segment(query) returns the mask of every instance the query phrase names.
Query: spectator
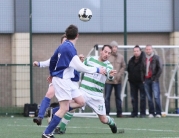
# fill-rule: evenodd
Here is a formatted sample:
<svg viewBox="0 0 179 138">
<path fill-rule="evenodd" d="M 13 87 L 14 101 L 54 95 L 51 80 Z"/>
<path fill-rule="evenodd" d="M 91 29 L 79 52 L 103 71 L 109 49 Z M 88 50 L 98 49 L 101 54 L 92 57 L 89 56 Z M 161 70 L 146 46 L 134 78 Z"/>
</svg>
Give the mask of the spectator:
<svg viewBox="0 0 179 138">
<path fill-rule="evenodd" d="M 160 95 L 159 78 L 162 72 L 162 63 L 159 56 L 155 55 L 153 51 L 152 45 L 146 45 L 145 49 L 146 57 L 146 68 L 145 81 L 144 86 L 148 100 L 149 112 L 149 118 L 153 118 L 154 116 L 158 118 L 162 117 L 161 116 L 161 108 Z M 154 108 L 153 97 L 154 95 L 155 105 L 155 110 Z"/>
<path fill-rule="evenodd" d="M 118 50 L 118 43 L 116 41 L 112 41 L 110 44 L 112 47 L 112 53 L 108 60 L 109 60 L 111 64 L 112 64 L 114 68 L 117 72 L 115 76 L 114 80 L 111 81 L 107 80 L 105 84 L 105 102 L 106 110 L 106 114 L 109 115 L 110 111 L 110 98 L 112 91 L 113 87 L 114 89 L 115 95 L 115 99 L 117 111 L 117 117 L 122 117 L 122 110 L 121 93 L 121 79 L 124 73 L 125 67 L 126 67 L 125 63 L 124 58 L 117 50 Z"/>
<path fill-rule="evenodd" d="M 130 84 L 130 90 L 131 98 L 132 108 L 131 117 L 138 117 L 138 91 L 140 91 L 140 117 L 142 117 L 142 118 L 146 116 L 146 96 L 144 88 L 144 84 L 143 84 L 145 76 L 145 54 L 137 44 L 133 49 L 133 57 L 129 60 L 128 65 L 127 72 L 128 70 L 128 80 Z"/>
</svg>

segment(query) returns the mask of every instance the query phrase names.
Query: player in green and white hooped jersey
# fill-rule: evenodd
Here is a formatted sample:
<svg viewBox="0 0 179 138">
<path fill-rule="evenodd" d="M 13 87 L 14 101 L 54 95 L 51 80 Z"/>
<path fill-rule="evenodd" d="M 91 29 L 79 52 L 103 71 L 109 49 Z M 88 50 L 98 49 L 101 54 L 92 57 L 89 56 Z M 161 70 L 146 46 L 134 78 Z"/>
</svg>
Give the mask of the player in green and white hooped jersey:
<svg viewBox="0 0 179 138">
<path fill-rule="evenodd" d="M 82 79 L 80 87 L 80 90 L 85 100 L 85 103 L 89 106 L 97 113 L 99 118 L 102 123 L 107 124 L 109 125 L 113 133 L 117 133 L 117 128 L 115 123 L 113 119 L 108 116 L 106 116 L 106 112 L 103 95 L 103 91 L 106 79 L 112 80 L 113 79 L 116 72 L 111 64 L 108 60 L 109 57 L 111 53 L 111 46 L 108 45 L 104 45 L 100 53 L 100 55 L 98 58 L 97 56 L 91 57 L 87 57 L 89 58 L 85 59 L 84 64 L 88 66 L 99 67 L 104 67 L 106 70 L 106 75 L 103 75 L 95 73 L 93 74 L 85 73 L 83 78 Z M 68 113 L 67 115 L 66 113 L 65 118 L 63 118 L 60 127 L 60 131 L 65 131 L 66 124 L 68 123 L 71 118 Z"/>
</svg>

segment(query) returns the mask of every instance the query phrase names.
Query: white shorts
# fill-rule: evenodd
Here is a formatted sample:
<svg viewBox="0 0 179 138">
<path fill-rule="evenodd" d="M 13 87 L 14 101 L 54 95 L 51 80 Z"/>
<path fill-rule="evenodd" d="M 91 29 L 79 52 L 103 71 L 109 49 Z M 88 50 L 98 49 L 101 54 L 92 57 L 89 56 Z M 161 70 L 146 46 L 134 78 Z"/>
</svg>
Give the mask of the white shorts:
<svg viewBox="0 0 179 138">
<path fill-rule="evenodd" d="M 85 104 L 92 108 L 94 111 L 95 112 L 99 115 L 106 115 L 106 111 L 104 98 L 103 97 L 101 98 L 97 98 L 91 95 L 90 95 L 82 89 L 80 89 L 80 91 L 85 101 Z"/>
<path fill-rule="evenodd" d="M 58 100 L 59 101 L 68 100 L 72 100 L 72 98 L 75 98 L 81 96 L 81 94 L 79 90 L 78 82 L 74 82 L 70 80 L 72 79 L 62 79 L 57 77 L 53 77 L 52 81 L 55 91 L 55 95 Z"/>
</svg>

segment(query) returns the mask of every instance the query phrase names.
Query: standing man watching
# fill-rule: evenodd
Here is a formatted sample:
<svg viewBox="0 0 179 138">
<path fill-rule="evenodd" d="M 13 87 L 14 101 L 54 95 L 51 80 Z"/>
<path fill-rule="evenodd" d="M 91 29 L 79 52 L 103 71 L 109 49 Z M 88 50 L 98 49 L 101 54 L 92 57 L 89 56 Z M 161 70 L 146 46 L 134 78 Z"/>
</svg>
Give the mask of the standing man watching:
<svg viewBox="0 0 179 138">
<path fill-rule="evenodd" d="M 158 118 L 162 117 L 161 116 L 161 106 L 160 95 L 159 78 L 162 72 L 162 63 L 159 56 L 155 55 L 153 51 L 152 45 L 146 45 L 145 49 L 146 57 L 146 68 L 145 81 L 144 86 L 148 100 L 149 112 L 149 118 L 153 118 L 154 116 Z M 154 96 L 155 106 L 155 110 L 154 108 L 153 96 Z"/>
<path fill-rule="evenodd" d="M 108 80 L 106 81 L 105 86 L 105 102 L 106 110 L 106 114 L 109 115 L 110 111 L 110 99 L 112 91 L 113 87 L 114 88 L 115 96 L 115 100 L 117 111 L 117 117 L 122 117 L 122 109 L 121 92 L 121 80 L 124 73 L 125 67 L 126 67 L 125 63 L 124 58 L 118 51 L 118 43 L 116 41 L 112 41 L 110 44 L 112 47 L 112 51 L 111 55 L 108 60 L 113 66 L 113 68 L 118 72 L 115 75 L 113 80 L 112 81 Z"/>
<path fill-rule="evenodd" d="M 145 54 L 137 44 L 133 49 L 133 52 L 134 56 L 129 60 L 128 65 L 127 72 L 128 70 L 128 80 L 130 84 L 130 91 L 131 97 L 132 109 L 133 109 L 131 113 L 131 117 L 138 117 L 138 91 L 140 91 L 140 117 L 142 117 L 142 118 L 146 116 L 146 94 L 144 89 L 144 85 L 145 73 Z"/>
</svg>

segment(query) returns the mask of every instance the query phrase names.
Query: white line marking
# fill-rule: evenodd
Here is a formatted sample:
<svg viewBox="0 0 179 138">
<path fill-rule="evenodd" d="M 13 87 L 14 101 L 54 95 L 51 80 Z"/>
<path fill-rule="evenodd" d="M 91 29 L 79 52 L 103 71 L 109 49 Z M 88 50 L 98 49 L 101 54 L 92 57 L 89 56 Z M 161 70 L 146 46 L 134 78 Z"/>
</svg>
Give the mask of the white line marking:
<svg viewBox="0 0 179 138">
<path fill-rule="evenodd" d="M 119 130 L 122 129 L 126 130 L 139 131 L 146 131 L 161 132 L 169 132 L 173 133 L 174 132 L 179 132 L 179 131 L 173 130 L 163 130 L 149 129 L 143 129 L 137 128 L 139 129 L 125 128 L 118 128 Z M 73 127 L 67 127 L 68 130 L 68 128 L 75 129 L 80 129 L 84 128 L 85 129 L 111 129 L 109 128 L 94 127 L 79 127 L 75 126 Z M 34 125 L 15 125 L 7 124 L 7 126 L 12 127 L 38 127 Z M 46 127 L 48 126 L 41 125 L 41 126 L 37 126 L 39 127 Z"/>
</svg>

